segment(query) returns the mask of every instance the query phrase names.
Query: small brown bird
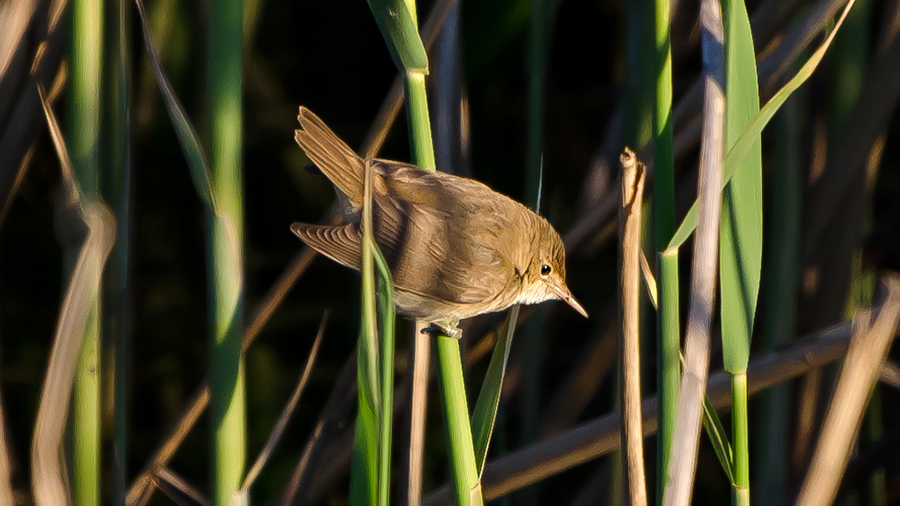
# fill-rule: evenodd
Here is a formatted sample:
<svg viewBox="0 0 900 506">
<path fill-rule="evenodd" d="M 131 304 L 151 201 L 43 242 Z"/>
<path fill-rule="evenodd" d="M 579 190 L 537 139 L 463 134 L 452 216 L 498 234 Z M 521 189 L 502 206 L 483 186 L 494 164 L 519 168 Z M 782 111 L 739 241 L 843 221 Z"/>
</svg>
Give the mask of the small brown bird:
<svg viewBox="0 0 900 506">
<path fill-rule="evenodd" d="M 587 318 L 587 313 L 571 294 L 565 283 L 565 252 L 561 237 L 546 220 L 524 206 L 476 181 L 440 172 L 425 171 L 413 165 L 383 160 L 368 160 L 372 171 L 373 235 L 391 270 L 397 307 L 400 313 L 430 323 L 436 329 L 453 337 L 459 337 L 458 321 L 485 313 L 503 310 L 515 304 L 533 304 L 552 299 L 563 300 Z M 290 229 L 316 251 L 346 266 L 359 270 L 361 258 L 360 211 L 364 196 L 364 172 L 367 164 L 308 109 L 301 107 L 298 118 L 303 129 L 296 131 L 295 139 L 309 157 L 336 186 L 342 210 L 350 224 L 337 226 L 294 223 Z"/>
</svg>

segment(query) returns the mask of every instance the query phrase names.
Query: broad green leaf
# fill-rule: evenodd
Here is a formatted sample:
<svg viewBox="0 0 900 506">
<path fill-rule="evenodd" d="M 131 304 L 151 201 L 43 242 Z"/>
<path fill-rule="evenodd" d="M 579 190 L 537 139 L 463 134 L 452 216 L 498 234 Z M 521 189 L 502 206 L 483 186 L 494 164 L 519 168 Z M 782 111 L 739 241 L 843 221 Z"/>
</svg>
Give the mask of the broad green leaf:
<svg viewBox="0 0 900 506">
<path fill-rule="evenodd" d="M 483 470 L 491 437 L 495 423 L 504 375 L 513 339 L 513 335 L 518 318 L 520 305 L 514 305 L 509 312 L 503 326 L 496 331 L 497 339 L 494 350 L 472 417 L 472 430 L 476 463 L 479 477 Z"/>
<path fill-rule="evenodd" d="M 403 0 L 369 0 L 368 3 L 395 63 L 400 70 L 428 73 L 428 64 L 427 55 L 418 30 L 415 18 Z"/>
<path fill-rule="evenodd" d="M 750 147 L 723 193 L 723 199 L 719 254 L 720 258 L 721 321 L 724 363 L 725 370 L 733 374 L 746 371 L 759 288 L 762 252 L 762 161 L 760 137 L 757 133 Z M 726 34 L 725 63 L 726 116 L 724 138 L 726 150 L 732 147 L 745 128 L 759 112 L 758 82 L 754 48 L 749 19 L 743 0 L 724 0 L 723 6 Z"/>
<path fill-rule="evenodd" d="M 791 80 L 781 88 L 759 112 L 750 123 L 725 156 L 722 184 L 723 188 L 727 185 L 745 156 L 749 152 L 759 135 L 774 115 L 788 98 L 808 79 L 818 66 L 855 1 L 849 0 L 834 28 L 822 44 Z M 697 205 L 696 200 L 668 245 L 667 249 L 679 248 L 687 239 L 697 226 Z"/>
</svg>

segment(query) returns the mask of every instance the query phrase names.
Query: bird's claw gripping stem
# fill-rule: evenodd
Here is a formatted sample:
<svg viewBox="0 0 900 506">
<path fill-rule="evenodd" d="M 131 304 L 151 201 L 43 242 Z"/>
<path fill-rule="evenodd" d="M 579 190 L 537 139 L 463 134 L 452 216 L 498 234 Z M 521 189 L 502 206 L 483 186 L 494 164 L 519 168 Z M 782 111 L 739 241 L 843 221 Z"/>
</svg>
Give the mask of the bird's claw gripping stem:
<svg viewBox="0 0 900 506">
<path fill-rule="evenodd" d="M 431 322 L 429 326 L 422 329 L 421 334 L 428 334 L 434 336 L 444 336 L 456 339 L 460 339 L 462 336 L 462 330 L 458 328 L 456 322 L 446 321 L 434 321 L 436 322 Z"/>
</svg>

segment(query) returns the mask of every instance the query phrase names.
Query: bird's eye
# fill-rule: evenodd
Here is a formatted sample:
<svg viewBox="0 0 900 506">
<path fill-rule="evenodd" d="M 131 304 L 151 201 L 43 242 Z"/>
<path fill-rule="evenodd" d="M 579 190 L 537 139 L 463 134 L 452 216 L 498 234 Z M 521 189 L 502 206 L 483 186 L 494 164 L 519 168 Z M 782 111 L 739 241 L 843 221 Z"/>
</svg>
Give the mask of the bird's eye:
<svg viewBox="0 0 900 506">
<path fill-rule="evenodd" d="M 552 271 L 552 267 L 546 264 L 541 265 L 541 275 L 545 276 L 549 275 Z"/>
</svg>

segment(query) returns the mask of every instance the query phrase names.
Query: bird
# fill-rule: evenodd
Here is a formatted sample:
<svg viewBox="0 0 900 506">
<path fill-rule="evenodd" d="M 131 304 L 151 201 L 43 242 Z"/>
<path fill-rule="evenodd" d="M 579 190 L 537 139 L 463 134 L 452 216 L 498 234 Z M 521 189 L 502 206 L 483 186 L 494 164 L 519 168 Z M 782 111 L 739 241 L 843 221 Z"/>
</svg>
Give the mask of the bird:
<svg viewBox="0 0 900 506">
<path fill-rule="evenodd" d="M 438 171 L 427 171 L 408 163 L 360 157 L 319 118 L 302 105 L 297 116 L 302 129 L 295 130 L 295 140 L 311 160 L 335 186 L 341 212 L 347 223 L 340 225 L 293 223 L 291 229 L 304 243 L 325 256 L 345 266 L 359 270 L 361 262 L 361 212 L 364 199 L 365 170 L 372 170 L 372 234 L 391 271 L 395 305 L 399 314 L 431 324 L 423 332 L 460 338 L 459 321 L 486 313 L 501 311 L 515 304 L 533 304 L 555 299 L 564 301 L 586 318 L 587 313 L 566 285 L 565 249 L 562 239 L 548 221 L 525 206 L 477 181 Z"/>
</svg>

